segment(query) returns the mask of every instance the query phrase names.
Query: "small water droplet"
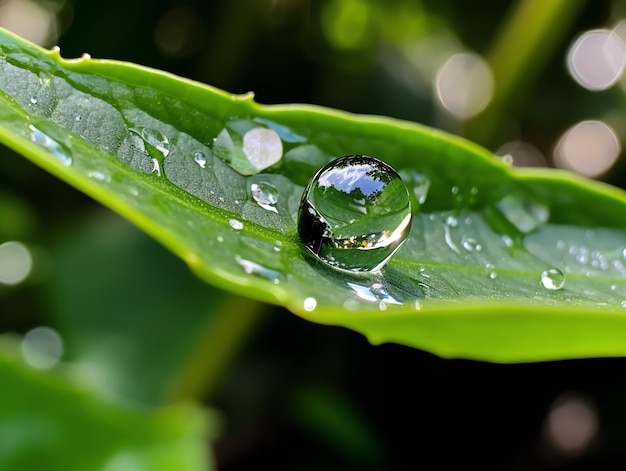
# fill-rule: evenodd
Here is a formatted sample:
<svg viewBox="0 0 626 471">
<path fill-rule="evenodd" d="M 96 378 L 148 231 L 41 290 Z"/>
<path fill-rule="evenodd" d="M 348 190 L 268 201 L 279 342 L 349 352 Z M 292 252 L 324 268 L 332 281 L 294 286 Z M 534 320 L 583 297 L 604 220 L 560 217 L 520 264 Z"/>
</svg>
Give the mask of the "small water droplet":
<svg viewBox="0 0 626 471">
<path fill-rule="evenodd" d="M 282 157 L 283 150 L 282 145 L 282 141 L 278 135 L 274 130 L 261 127 L 257 127 L 247 132 L 243 138 L 243 151 L 249 161 L 259 172 L 279 162 Z"/>
<path fill-rule="evenodd" d="M 107 175 L 99 171 L 90 171 L 89 173 L 88 171 L 88 176 L 93 179 L 98 181 L 109 182 L 110 182 L 110 177 Z"/>
<path fill-rule="evenodd" d="M 544 287 L 549 290 L 558 290 L 563 288 L 565 283 L 565 278 L 563 273 L 558 269 L 553 267 L 549 269 L 545 270 L 541 273 L 541 282 Z"/>
<path fill-rule="evenodd" d="M 170 150 L 170 143 L 168 138 L 162 133 L 158 130 L 153 128 L 147 127 L 137 128 L 131 129 L 131 131 L 139 135 L 145 142 L 153 147 L 163 155 L 163 157 L 168 157 Z"/>
<path fill-rule="evenodd" d="M 495 272 L 490 272 L 488 276 L 489 278 L 489 279 L 493 280 L 497 278 L 497 273 Z"/>
<path fill-rule="evenodd" d="M 30 134 L 30 138 L 32 142 L 47 150 L 55 156 L 63 165 L 68 166 L 72 165 L 72 158 L 68 150 L 67 150 L 58 142 L 34 126 L 29 124 Z"/>
<path fill-rule="evenodd" d="M 276 241 L 274 246 L 273 249 L 276 252 L 280 252 L 282 250 L 283 244 L 281 241 Z"/>
<path fill-rule="evenodd" d="M 221 236 L 217 236 L 217 242 L 222 243 L 224 242 L 224 238 Z"/>
<path fill-rule="evenodd" d="M 480 251 L 482 250 L 482 247 L 475 238 L 469 237 L 464 237 L 461 243 L 464 248 L 469 252 Z"/>
<path fill-rule="evenodd" d="M 193 155 L 194 160 L 202 169 L 206 168 L 207 162 L 207 158 L 205 154 L 204 153 L 200 151 L 196 151 Z"/>
<path fill-rule="evenodd" d="M 91 55 L 88 53 L 84 52 L 81 56 L 82 61 L 83 60 L 86 60 L 91 59 Z"/>
<path fill-rule="evenodd" d="M 236 219 L 230 219 L 229 221 L 230 227 L 236 230 L 240 230 L 243 229 L 244 226 L 242 222 Z"/>
<path fill-rule="evenodd" d="M 309 312 L 313 311 L 316 307 L 317 305 L 317 301 L 315 298 L 311 297 L 307 297 L 304 301 L 303 306 L 306 311 Z"/>
<path fill-rule="evenodd" d="M 259 206 L 266 210 L 278 213 L 278 211 L 274 205 L 277 203 L 279 194 L 277 189 L 269 183 L 260 181 L 262 182 L 251 183 L 250 188 L 253 198 Z"/>
<path fill-rule="evenodd" d="M 32 105 L 33 104 L 37 104 L 38 101 L 36 97 L 31 97 L 30 101 Z"/>
<path fill-rule="evenodd" d="M 78 115 L 75 117 L 75 122 L 79 122 L 81 121 L 81 117 L 82 116 Z"/>
<path fill-rule="evenodd" d="M 275 284 L 277 284 L 285 277 L 281 272 L 271 269 L 252 261 L 243 258 L 237 255 L 235 258 L 237 262 L 243 269 L 245 273 L 255 275 L 268 280 Z"/>
<path fill-rule="evenodd" d="M 302 243 L 318 258 L 332 267 L 354 272 L 368 272 L 380 269 L 400 247 L 407 237 L 411 226 L 411 211 L 410 196 L 402 180 L 392 167 L 377 159 L 362 155 L 351 155 L 334 160 L 319 170 L 309 183 L 302 197 L 299 213 L 298 230 Z"/>
<path fill-rule="evenodd" d="M 451 189 L 451 193 L 455 195 L 457 195 L 459 192 L 459 188 L 457 186 L 453 186 Z"/>
<path fill-rule="evenodd" d="M 613 283 L 610 287 L 611 290 L 614 291 L 616 290 L 617 286 L 614 284 Z"/>
<path fill-rule="evenodd" d="M 512 238 L 510 236 L 506 235 L 502 235 L 501 238 L 502 241 L 505 245 L 506 246 L 510 248 L 514 246 L 514 242 Z"/>
</svg>

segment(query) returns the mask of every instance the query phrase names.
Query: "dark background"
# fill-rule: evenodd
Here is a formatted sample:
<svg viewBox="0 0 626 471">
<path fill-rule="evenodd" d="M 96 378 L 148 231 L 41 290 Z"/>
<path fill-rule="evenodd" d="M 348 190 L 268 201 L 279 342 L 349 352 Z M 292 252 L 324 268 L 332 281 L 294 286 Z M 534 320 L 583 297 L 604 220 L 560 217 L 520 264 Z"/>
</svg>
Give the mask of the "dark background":
<svg viewBox="0 0 626 471">
<path fill-rule="evenodd" d="M 395 345 L 370 346 L 361 335 L 343 329 L 310 324 L 281 309 L 267 308 L 262 320 L 232 360 L 216 389 L 206 393 L 206 404 L 222 412 L 225 426 L 215 448 L 220 469 L 441 469 L 468 467 L 483 469 L 620 469 L 626 465 L 626 359 L 596 359 L 513 365 L 440 359 L 428 353 Z M 86 51 L 96 58 L 125 60 L 165 70 L 238 94 L 253 90 L 259 103 L 312 103 L 359 113 L 381 114 L 463 132 L 458 123 L 443 116 L 428 86 L 412 87 L 409 69 L 397 51 L 406 15 L 382 14 L 392 10 L 421 11 L 412 34 L 419 40 L 444 32 L 466 49 L 485 54 L 514 3 L 506 2 L 348 0 L 370 8 L 365 30 L 349 47 L 335 43 L 325 30 L 325 16 L 339 0 L 226 0 L 222 1 L 70 0 L 40 3 L 55 26 L 45 45 L 59 44 L 63 57 L 77 57 Z M 32 276 L 18 287 L 0 287 L 0 331 L 22 333 L 37 325 L 53 325 L 67 341 L 66 362 L 80 357 L 79 335 L 63 320 L 69 297 L 93 286 L 92 299 L 107 298 L 112 320 L 92 329 L 115 331 L 118 314 L 129 306 L 145 338 L 154 339 L 153 351 L 168 350 L 168 341 L 161 331 L 174 328 L 194 330 L 184 312 L 191 309 L 179 295 L 184 284 L 188 300 L 223 296 L 192 278 L 182 263 L 114 214 L 4 148 L 0 188 L 0 242 L 19 238 L 32 248 L 36 263 Z M 583 89 L 568 76 L 564 60 L 567 48 L 578 34 L 592 28 L 613 27 L 625 10 L 621 1 L 588 1 L 557 40 L 555 50 L 525 92 L 525 101 L 510 111 L 515 130 L 505 129 L 489 150 L 520 137 L 536 146 L 552 166 L 552 149 L 560 134 L 577 121 L 624 113 L 624 93 L 619 86 L 597 94 Z M 161 298 L 172 300 L 169 321 L 155 326 L 148 308 Z M 625 184 L 622 158 L 602 179 L 617 185 Z M 582 431 L 591 430 L 579 446 L 561 446 L 558 438 Z M 121 251 L 125 256 L 96 256 L 104 250 Z M 134 399 L 148 397 L 121 386 Z M 142 278 L 149 268 L 158 277 Z M 82 308 L 89 319 L 88 298 Z M 557 439 L 550 430 L 560 424 Z M 398 80 L 398 71 L 410 78 Z"/>
</svg>

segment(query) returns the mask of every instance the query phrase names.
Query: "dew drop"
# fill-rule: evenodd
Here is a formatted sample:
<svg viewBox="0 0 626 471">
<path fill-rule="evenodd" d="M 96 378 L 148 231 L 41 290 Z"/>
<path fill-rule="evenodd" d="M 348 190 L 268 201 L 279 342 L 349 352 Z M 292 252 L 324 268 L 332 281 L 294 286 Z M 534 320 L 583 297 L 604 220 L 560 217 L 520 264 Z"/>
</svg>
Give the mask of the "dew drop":
<svg viewBox="0 0 626 471">
<path fill-rule="evenodd" d="M 33 125 L 29 125 L 30 134 L 30 138 L 32 142 L 52 153 L 63 165 L 68 166 L 72 165 L 72 158 L 67 150 L 58 142 Z"/>
<path fill-rule="evenodd" d="M 400 247 L 407 237 L 411 226 L 411 205 L 408 190 L 394 169 L 380 160 L 363 155 L 351 155 L 334 160 L 319 170 L 309 183 L 302 197 L 299 213 L 298 230 L 302 243 L 319 259 L 332 267 L 353 272 L 368 272 L 380 269 Z"/>
<path fill-rule="evenodd" d="M 312 311 L 316 308 L 317 304 L 317 300 L 312 297 L 308 297 L 304 300 L 303 305 L 304 309 L 308 312 Z"/>
<path fill-rule="evenodd" d="M 207 158 L 205 154 L 201 151 L 197 151 L 193 153 L 193 157 L 196 164 L 202 168 L 206 168 L 207 162 Z"/>
<path fill-rule="evenodd" d="M 253 198 L 259 206 L 266 210 L 278 213 L 278 211 L 274 205 L 278 202 L 278 190 L 274 186 L 269 183 L 260 181 L 260 182 L 251 184 L 250 189 Z"/>
<path fill-rule="evenodd" d="M 239 230 L 243 229 L 244 226 L 242 222 L 234 218 L 229 220 L 229 224 L 231 227 L 232 228 L 236 230 Z"/>
<path fill-rule="evenodd" d="M 247 132 L 243 138 L 243 150 L 249 162 L 259 171 L 263 170 L 279 162 L 282 157 L 283 150 L 282 145 L 282 141 L 278 135 L 274 130 L 261 127 L 257 127 Z"/>
<path fill-rule="evenodd" d="M 30 101 L 32 105 L 33 104 L 37 104 L 38 101 L 36 97 L 31 97 Z"/>
<path fill-rule="evenodd" d="M 565 278 L 563 273 L 559 269 L 555 268 L 549 268 L 551 269 L 544 270 L 541 274 L 541 282 L 544 287 L 549 290 L 557 290 L 562 289 L 565 283 Z"/>
<path fill-rule="evenodd" d="M 461 243 L 465 250 L 469 251 L 467 252 L 481 251 L 482 247 L 475 238 L 469 237 L 464 237 Z"/>
<path fill-rule="evenodd" d="M 139 135 L 145 142 L 153 147 L 163 155 L 163 157 L 167 157 L 170 152 L 170 143 L 168 138 L 164 134 L 157 130 L 152 128 L 144 127 L 140 128 L 131 129 L 131 131 Z"/>
<path fill-rule="evenodd" d="M 277 284 L 285 277 L 281 272 L 271 269 L 252 261 L 243 258 L 239 256 L 235 256 L 236 260 L 238 264 L 242 267 L 245 273 L 255 275 L 270 281 L 275 284 Z"/>
<path fill-rule="evenodd" d="M 490 272 L 488 276 L 489 278 L 489 279 L 493 280 L 497 278 L 497 273 L 495 272 Z"/>
<path fill-rule="evenodd" d="M 86 175 L 91 178 L 98 181 L 106 182 L 110 182 L 110 177 L 107 175 L 99 171 L 91 171 Z"/>
</svg>

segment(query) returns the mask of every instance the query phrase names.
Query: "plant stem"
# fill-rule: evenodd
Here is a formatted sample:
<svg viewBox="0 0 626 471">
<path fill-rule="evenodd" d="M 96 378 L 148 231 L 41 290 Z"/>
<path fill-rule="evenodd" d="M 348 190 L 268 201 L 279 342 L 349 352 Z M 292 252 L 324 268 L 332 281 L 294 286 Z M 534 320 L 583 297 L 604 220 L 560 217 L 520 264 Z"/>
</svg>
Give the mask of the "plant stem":
<svg viewBox="0 0 626 471">
<path fill-rule="evenodd" d="M 221 378 L 244 344 L 246 339 L 263 316 L 261 315 L 269 308 L 266 304 L 236 295 L 227 295 L 219 308 L 209 319 L 199 335 L 195 346 L 191 348 L 187 359 L 178 377 L 174 378 L 170 391 L 166 396 L 166 401 L 171 402 L 186 399 L 205 399 L 213 394 L 218 386 Z"/>
</svg>

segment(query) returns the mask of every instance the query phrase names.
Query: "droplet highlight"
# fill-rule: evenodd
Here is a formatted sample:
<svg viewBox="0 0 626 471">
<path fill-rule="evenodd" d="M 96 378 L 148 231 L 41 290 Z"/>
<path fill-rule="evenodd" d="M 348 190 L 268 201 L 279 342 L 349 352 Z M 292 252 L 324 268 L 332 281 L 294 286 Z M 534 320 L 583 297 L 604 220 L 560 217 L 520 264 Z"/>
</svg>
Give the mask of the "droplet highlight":
<svg viewBox="0 0 626 471">
<path fill-rule="evenodd" d="M 541 273 L 541 283 L 546 289 L 551 290 L 559 290 L 563 288 L 565 284 L 565 277 L 563 273 L 558 269 L 553 267 L 549 269 L 545 270 Z"/>
<path fill-rule="evenodd" d="M 243 229 L 244 226 L 242 222 L 238 220 L 233 218 L 234 219 L 230 219 L 229 222 L 230 227 L 236 230 L 240 230 Z"/>
<path fill-rule="evenodd" d="M 298 224 L 298 230 L 301 241 L 309 251 L 327 265 L 339 269 L 354 272 L 369 272 L 381 269 L 407 238 L 411 225 L 411 203 L 408 191 L 398 173 L 389 165 L 375 158 L 363 155 L 351 155 L 334 160 L 318 171 L 306 188 L 301 201 Z"/>
<path fill-rule="evenodd" d="M 258 205 L 264 209 L 272 212 L 279 213 L 275 206 L 278 200 L 279 193 L 276 187 L 266 182 L 260 182 L 250 184 L 250 190 L 253 198 Z"/>
</svg>

